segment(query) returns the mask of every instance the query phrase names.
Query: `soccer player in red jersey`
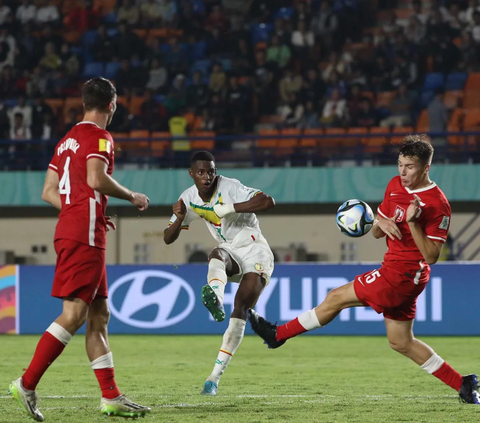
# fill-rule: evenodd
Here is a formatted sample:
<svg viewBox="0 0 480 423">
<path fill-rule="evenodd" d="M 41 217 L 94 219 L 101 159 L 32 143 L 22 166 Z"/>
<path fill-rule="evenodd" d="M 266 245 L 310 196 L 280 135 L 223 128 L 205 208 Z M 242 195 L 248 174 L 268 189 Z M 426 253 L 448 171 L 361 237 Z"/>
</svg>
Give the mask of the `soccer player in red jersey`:
<svg viewBox="0 0 480 423">
<path fill-rule="evenodd" d="M 89 359 L 102 391 L 101 413 L 126 417 L 144 416 L 151 409 L 134 403 L 121 394 L 115 382 L 113 360 L 108 341 L 107 328 L 109 313 L 107 302 L 107 284 L 105 263 L 106 231 L 116 227 L 105 214 L 109 196 L 127 200 L 142 211 L 147 209 L 150 200 L 143 194 L 133 192 L 119 184 L 111 177 L 114 165 L 114 143 L 111 135 L 105 128 L 109 125 L 116 110 L 116 91 L 111 82 L 103 78 L 94 78 L 85 83 L 82 90 L 82 96 L 85 112 L 83 120 L 71 129 L 57 145 L 46 175 L 42 198 L 60 211 L 54 238 L 54 244 L 57 260 L 51 296 L 63 299 L 63 313 L 50 325 L 39 341 L 33 358 L 24 375 L 10 384 L 9 391 L 27 413 L 37 421 L 45 420 L 37 407 L 36 386 L 48 368 L 62 352 L 74 334 L 86 322 L 86 348 Z"/>
<path fill-rule="evenodd" d="M 433 351 L 427 344 L 415 338 L 412 330 L 416 309 L 417 298 L 424 289 L 429 279 L 431 265 L 437 262 L 448 233 L 451 215 L 450 205 L 442 191 L 428 176 L 434 149 L 422 136 L 407 136 L 399 147 L 398 168 L 400 175 L 393 178 L 387 187 L 383 201 L 378 209 L 378 217 L 372 229 L 373 236 L 377 239 L 387 236 L 387 250 L 381 268 L 359 275 L 351 282 L 329 292 L 323 303 L 281 326 L 273 325 L 250 309 L 249 317 L 253 330 L 262 337 L 270 348 L 278 348 L 289 339 L 307 331 L 327 325 L 345 308 L 360 306 L 370 306 L 378 313 L 383 313 L 390 346 L 457 391 L 465 403 L 480 404 L 477 375 L 462 376 Z"/>
</svg>

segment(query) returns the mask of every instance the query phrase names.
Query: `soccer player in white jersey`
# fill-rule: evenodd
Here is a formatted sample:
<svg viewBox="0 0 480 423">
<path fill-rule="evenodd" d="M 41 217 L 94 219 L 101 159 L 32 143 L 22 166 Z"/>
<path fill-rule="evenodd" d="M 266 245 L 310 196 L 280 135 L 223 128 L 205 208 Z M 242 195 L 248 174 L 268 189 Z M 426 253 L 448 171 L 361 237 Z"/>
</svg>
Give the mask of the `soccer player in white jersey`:
<svg viewBox="0 0 480 423">
<path fill-rule="evenodd" d="M 213 237 L 217 240 L 219 245 L 210 252 L 207 278 L 208 284 L 201 289 L 202 301 L 217 322 L 225 320 L 223 302 L 225 286 L 228 280 L 240 283 L 234 302 L 234 308 L 231 314 L 229 325 L 224 335 L 222 344 L 212 372 L 206 381 L 201 395 L 216 395 L 220 379 L 243 339 L 248 309 L 255 305 L 264 287 L 269 283 L 274 267 L 274 259 L 273 254 L 266 240 L 262 235 L 257 218 L 254 213 L 271 209 L 275 204 L 273 198 L 256 189 L 246 187 L 237 180 L 217 175 L 214 156 L 206 151 L 200 151 L 193 156 L 189 173 L 195 184 L 183 192 L 178 200 L 173 206 L 173 214 L 169 226 L 164 232 L 164 240 L 166 244 L 171 244 L 177 239 L 182 229 L 188 229 L 193 220 L 203 219 Z"/>
</svg>

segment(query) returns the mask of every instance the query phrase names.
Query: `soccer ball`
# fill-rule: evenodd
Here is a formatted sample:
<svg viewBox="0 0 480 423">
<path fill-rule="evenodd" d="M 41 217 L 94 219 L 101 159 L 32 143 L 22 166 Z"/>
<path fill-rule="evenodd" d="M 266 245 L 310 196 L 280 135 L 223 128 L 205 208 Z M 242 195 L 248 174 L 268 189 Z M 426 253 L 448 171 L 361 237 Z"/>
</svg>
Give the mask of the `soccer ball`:
<svg viewBox="0 0 480 423">
<path fill-rule="evenodd" d="M 336 223 L 341 232 L 346 235 L 352 237 L 361 237 L 368 233 L 372 228 L 374 221 L 374 215 L 371 208 L 366 202 L 356 199 L 351 199 L 342 204 L 339 208 L 336 215 Z"/>
</svg>

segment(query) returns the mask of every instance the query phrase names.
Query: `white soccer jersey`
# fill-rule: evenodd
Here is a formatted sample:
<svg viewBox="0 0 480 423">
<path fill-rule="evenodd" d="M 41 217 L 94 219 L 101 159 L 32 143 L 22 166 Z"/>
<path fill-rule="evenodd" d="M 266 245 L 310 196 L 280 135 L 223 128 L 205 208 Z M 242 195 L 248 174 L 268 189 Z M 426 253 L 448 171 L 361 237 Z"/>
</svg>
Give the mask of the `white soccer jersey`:
<svg viewBox="0 0 480 423">
<path fill-rule="evenodd" d="M 196 186 L 194 185 L 183 192 L 180 197 L 183 201 L 187 210 L 186 216 L 182 224 L 182 229 L 188 229 L 191 222 L 197 219 L 203 219 L 212 235 L 219 243 L 230 243 L 241 230 L 246 227 L 260 231 L 258 219 L 254 213 L 233 213 L 221 219 L 215 214 L 213 207 L 218 203 L 233 204 L 247 201 L 262 191 L 244 186 L 241 182 L 236 179 L 229 178 L 219 175 L 216 189 L 209 202 L 205 202 L 200 198 Z M 170 220 L 170 225 L 177 219 L 175 213 Z"/>
</svg>

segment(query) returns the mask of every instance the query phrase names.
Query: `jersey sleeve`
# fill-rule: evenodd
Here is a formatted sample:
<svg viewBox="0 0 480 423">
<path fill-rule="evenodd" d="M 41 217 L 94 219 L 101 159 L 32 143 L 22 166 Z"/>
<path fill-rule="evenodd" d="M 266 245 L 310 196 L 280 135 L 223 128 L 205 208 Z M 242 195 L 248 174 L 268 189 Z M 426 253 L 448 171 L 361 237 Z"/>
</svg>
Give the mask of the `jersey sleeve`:
<svg viewBox="0 0 480 423">
<path fill-rule="evenodd" d="M 247 201 L 259 194 L 263 192 L 259 189 L 253 188 L 248 187 L 244 185 L 239 181 L 235 179 L 232 179 L 229 181 L 230 185 L 228 190 L 229 196 L 233 201 L 234 203 L 238 203 Z"/>
<path fill-rule="evenodd" d="M 88 160 L 94 158 L 100 159 L 104 161 L 108 166 L 113 159 L 113 139 L 110 134 L 106 131 L 98 131 L 91 135 L 87 145 L 86 159 Z"/>
<path fill-rule="evenodd" d="M 199 217 L 196 213 L 191 210 L 190 206 L 190 202 L 185 194 L 182 194 L 179 199 L 182 199 L 186 207 L 186 214 L 185 218 L 182 223 L 181 229 L 184 230 L 188 230 L 191 223 Z M 169 224 L 170 227 L 177 219 L 177 218 L 175 214 L 173 214 L 170 219 Z"/>
<path fill-rule="evenodd" d="M 427 237 L 435 241 L 438 241 L 444 243 L 446 242 L 450 226 L 451 216 L 451 209 L 448 202 L 441 202 L 439 206 L 433 209 L 431 213 L 426 216 L 426 222 L 424 230 Z"/>
<path fill-rule="evenodd" d="M 394 179 L 392 179 L 387 186 L 382 203 L 378 206 L 377 211 L 380 216 L 384 218 L 389 218 L 390 202 L 390 194 L 392 191 L 392 187 Z"/>
<path fill-rule="evenodd" d="M 48 167 L 53 170 L 57 172 L 58 174 L 58 169 L 59 157 L 56 153 L 57 150 L 55 148 L 55 153 L 50 162 Z"/>
</svg>

